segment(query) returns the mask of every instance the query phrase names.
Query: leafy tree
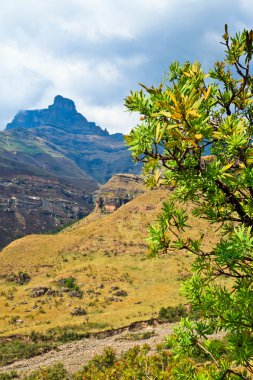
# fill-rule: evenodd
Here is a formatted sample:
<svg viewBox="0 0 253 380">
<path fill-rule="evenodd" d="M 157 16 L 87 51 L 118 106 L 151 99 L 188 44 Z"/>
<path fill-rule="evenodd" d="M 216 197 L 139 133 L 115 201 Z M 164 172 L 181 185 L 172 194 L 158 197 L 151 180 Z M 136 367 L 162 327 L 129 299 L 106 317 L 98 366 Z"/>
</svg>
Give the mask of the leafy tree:
<svg viewBox="0 0 253 380">
<path fill-rule="evenodd" d="M 140 124 L 125 137 L 135 159 L 144 163 L 143 171 L 149 186 L 174 186 L 174 200 L 165 202 L 156 224 L 149 228 L 150 235 L 149 240 L 151 253 L 156 254 L 174 249 L 185 249 L 196 256 L 192 269 L 192 276 L 184 283 L 184 291 L 193 306 L 201 310 L 203 317 L 198 321 L 182 320 L 175 330 L 174 352 L 178 355 L 190 355 L 200 349 L 205 353 L 214 364 L 209 370 L 203 367 L 203 374 L 197 375 L 193 379 L 250 379 L 253 375 L 253 265 L 253 115 L 253 78 L 251 74 L 253 43 L 253 31 L 246 30 L 231 37 L 226 26 L 222 42 L 225 48 L 225 59 L 215 63 L 213 69 L 205 73 L 198 62 L 193 63 L 187 62 L 181 65 L 177 62 L 171 64 L 168 74 L 158 87 L 147 87 L 141 83 L 142 90 L 131 93 L 125 100 L 126 107 L 131 111 L 140 113 Z M 181 232 L 189 228 L 187 212 L 183 208 L 177 209 L 174 201 L 185 202 L 190 200 L 194 205 L 193 215 L 220 224 L 222 235 L 221 240 L 208 251 L 203 248 L 202 239 L 183 238 Z M 229 355 L 225 360 L 215 351 L 215 344 L 206 336 L 224 330 L 227 335 L 227 348 Z"/>
</svg>

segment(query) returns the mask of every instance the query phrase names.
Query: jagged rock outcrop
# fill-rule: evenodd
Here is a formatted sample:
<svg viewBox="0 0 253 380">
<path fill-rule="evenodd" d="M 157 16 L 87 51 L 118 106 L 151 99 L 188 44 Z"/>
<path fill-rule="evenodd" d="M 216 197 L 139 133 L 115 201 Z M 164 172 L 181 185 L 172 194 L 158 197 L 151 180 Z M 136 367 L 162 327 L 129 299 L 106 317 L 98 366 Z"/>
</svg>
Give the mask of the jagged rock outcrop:
<svg viewBox="0 0 253 380">
<path fill-rule="evenodd" d="M 112 213 L 121 206 L 126 203 L 133 199 L 145 191 L 144 181 L 139 175 L 123 174 L 117 174 L 112 177 L 107 183 L 101 186 L 99 190 L 94 193 L 95 209 L 97 211 L 107 213 Z"/>
</svg>

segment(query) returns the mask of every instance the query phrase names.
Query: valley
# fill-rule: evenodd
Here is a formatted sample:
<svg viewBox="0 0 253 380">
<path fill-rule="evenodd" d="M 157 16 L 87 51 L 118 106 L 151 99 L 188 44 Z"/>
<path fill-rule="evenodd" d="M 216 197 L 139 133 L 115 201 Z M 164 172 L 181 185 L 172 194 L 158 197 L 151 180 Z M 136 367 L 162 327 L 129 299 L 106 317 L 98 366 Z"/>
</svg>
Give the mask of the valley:
<svg viewBox="0 0 253 380">
<path fill-rule="evenodd" d="M 123 135 L 119 133 L 110 134 L 92 122 L 88 122 L 86 118 L 77 111 L 73 101 L 59 95 L 56 96 L 52 105 L 45 109 L 20 111 L 0 134 L 0 249 L 12 241 L 28 234 L 56 231 L 69 224 L 87 215 L 94 209 L 95 205 L 92 194 L 104 183 L 117 173 L 139 173 L 141 166 L 133 164 L 130 153 L 124 144 Z"/>
<path fill-rule="evenodd" d="M 110 214 L 95 212 L 70 227 L 55 235 L 33 235 L 14 241 L 0 253 L 0 330 L 2 336 L 31 333 L 31 331 L 45 333 L 49 330 L 60 329 L 70 326 L 88 332 L 96 330 L 101 323 L 102 329 L 115 328 L 140 320 L 156 317 L 159 309 L 164 306 L 174 306 L 185 302 L 179 290 L 181 281 L 189 275 L 192 258 L 185 252 L 171 252 L 171 254 L 152 259 L 147 256 L 146 230 L 149 223 L 155 219 L 161 207 L 161 203 L 168 195 L 168 189 L 147 191 Z M 204 231 L 206 235 L 205 243 L 208 248 L 214 241 L 215 229 L 205 221 L 200 225 L 198 219 L 191 217 L 191 235 L 195 236 Z M 30 278 L 22 284 L 17 280 L 18 274 L 25 272 Z"/>
</svg>

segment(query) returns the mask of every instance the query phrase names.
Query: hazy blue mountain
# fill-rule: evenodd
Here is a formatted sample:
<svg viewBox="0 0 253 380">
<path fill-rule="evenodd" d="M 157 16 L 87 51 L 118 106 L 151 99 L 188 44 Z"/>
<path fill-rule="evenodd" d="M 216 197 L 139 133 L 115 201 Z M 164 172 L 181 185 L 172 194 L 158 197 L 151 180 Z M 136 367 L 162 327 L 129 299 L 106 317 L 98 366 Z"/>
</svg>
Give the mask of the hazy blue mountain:
<svg viewBox="0 0 253 380">
<path fill-rule="evenodd" d="M 11 154 L 15 162 L 16 158 L 23 165 L 33 166 L 36 171 L 40 170 L 44 170 L 56 177 L 78 177 L 83 174 L 100 183 L 107 181 L 113 174 L 120 173 L 138 173 L 140 168 L 133 163 L 129 152 L 124 144 L 123 135 L 119 133 L 113 134 L 109 134 L 107 130 L 102 129 L 93 122 L 89 122 L 84 116 L 77 111 L 73 101 L 58 95 L 54 98 L 54 103 L 46 109 L 38 110 L 27 110 L 18 112 L 12 122 L 8 123 L 5 131 L 0 134 L 0 148 L 7 150 Z M 70 170 L 69 174 L 64 172 Z"/>
</svg>

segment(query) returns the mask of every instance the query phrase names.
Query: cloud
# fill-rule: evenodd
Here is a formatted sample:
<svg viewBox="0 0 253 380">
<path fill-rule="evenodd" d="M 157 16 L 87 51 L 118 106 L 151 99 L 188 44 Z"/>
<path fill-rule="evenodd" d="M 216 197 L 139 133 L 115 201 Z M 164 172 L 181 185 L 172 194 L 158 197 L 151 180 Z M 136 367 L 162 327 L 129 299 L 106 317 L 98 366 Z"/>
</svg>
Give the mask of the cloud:
<svg viewBox="0 0 253 380">
<path fill-rule="evenodd" d="M 128 113 L 124 108 L 123 104 L 116 104 L 112 106 L 104 106 L 102 107 L 85 104 L 81 102 L 77 104 L 77 108 L 81 113 L 85 114 L 90 121 L 95 113 L 96 117 L 96 124 L 104 128 L 108 129 L 112 133 L 116 133 L 120 132 L 125 134 L 132 127 L 138 123 L 139 119 L 138 115 Z"/>
<path fill-rule="evenodd" d="M 0 96 L 1 128 L 10 120 L 19 109 L 46 107 L 51 103 L 56 93 L 73 99 L 87 118 L 112 131 L 128 131 L 136 122 L 136 118 L 128 116 L 124 110 L 123 100 L 130 90 L 138 88 L 138 83 L 156 84 L 160 81 L 170 62 L 174 60 L 200 60 L 207 69 L 213 62 L 222 56 L 222 48 L 219 42 L 224 24 L 228 23 L 233 32 L 245 27 L 250 27 L 250 17 L 252 5 L 250 0 L 223 0 L 140 0 L 44 0 L 39 2 L 35 0 L 9 0 L 1 5 L 0 22 L 0 81 L 1 91 Z"/>
</svg>

